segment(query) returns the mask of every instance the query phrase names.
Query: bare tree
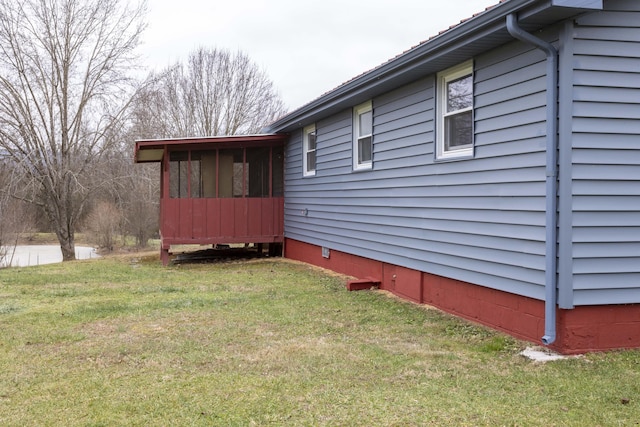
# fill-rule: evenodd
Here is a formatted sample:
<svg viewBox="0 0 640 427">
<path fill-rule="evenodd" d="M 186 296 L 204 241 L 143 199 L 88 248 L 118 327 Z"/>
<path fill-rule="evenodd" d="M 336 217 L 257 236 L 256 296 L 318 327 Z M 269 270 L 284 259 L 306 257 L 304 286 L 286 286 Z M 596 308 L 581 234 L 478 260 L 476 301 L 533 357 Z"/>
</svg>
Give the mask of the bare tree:
<svg viewBox="0 0 640 427">
<path fill-rule="evenodd" d="M 200 48 L 189 55 L 186 65 L 179 62 L 157 74 L 151 74 L 143 89 L 138 92 L 132 110 L 126 140 L 190 136 L 208 136 L 258 133 L 265 125 L 285 113 L 284 105 L 268 76 L 242 52 L 234 53 L 224 50 Z M 125 212 L 127 231 L 135 236 L 138 246 L 145 246 L 150 234 L 158 229 L 159 183 L 160 172 L 156 164 L 136 165 L 132 170 L 123 165 L 123 172 L 119 175 L 129 178 L 119 181 L 124 185 L 113 188 L 117 191 L 111 196 L 119 201 L 117 206 Z M 130 156 L 129 147 L 126 156 Z"/>
<path fill-rule="evenodd" d="M 158 123 L 153 128 L 155 133 L 146 137 L 170 137 L 226 135 L 258 133 L 262 127 L 282 115 L 285 111 L 283 102 L 266 73 L 259 68 L 247 55 L 241 52 L 233 53 L 220 49 L 199 48 L 190 54 L 186 65 L 179 63 L 150 78 L 150 82 L 145 93 L 141 94 L 138 106 L 145 110 L 138 112 L 147 119 Z"/>
<path fill-rule="evenodd" d="M 24 202 L 11 196 L 10 189 L 21 184 L 21 177 L 17 172 L 15 165 L 12 161 L 4 156 L 4 151 L 0 149 L 0 268 L 7 267 L 11 265 L 16 246 L 20 237 L 25 233 L 33 230 L 34 220 L 33 213 Z"/>
<path fill-rule="evenodd" d="M 160 189 L 160 165 L 156 163 L 138 165 L 132 162 L 130 141 L 136 139 L 132 133 L 132 129 L 128 128 L 120 139 L 129 143 L 123 144 L 120 150 L 115 150 L 101 163 L 100 168 L 95 174 L 103 179 L 112 183 L 93 198 L 92 203 L 95 207 L 91 211 L 97 211 L 108 210 L 101 208 L 109 205 L 118 210 L 112 215 L 120 217 L 118 233 L 123 237 L 127 235 L 135 238 L 137 247 L 145 247 L 151 237 L 157 233 L 158 229 Z M 104 216 L 93 213 L 85 221 L 87 230 L 93 232 L 99 231 L 93 223 L 98 218 L 103 225 L 108 222 Z M 96 233 L 94 237 L 100 237 Z"/>
<path fill-rule="evenodd" d="M 15 248 L 16 239 L 13 238 L 12 222 L 9 218 L 13 216 L 9 212 L 11 208 L 10 203 L 11 199 L 7 192 L 1 190 L 7 187 L 11 174 L 11 164 L 4 159 L 4 152 L 0 149 L 0 268 L 6 267 L 11 264 L 13 251 L 11 249 L 12 244 Z"/>
<path fill-rule="evenodd" d="M 134 52 L 144 28 L 145 2 L 133 7 L 118 0 L 0 0 L 0 146 L 23 173 L 27 184 L 13 195 L 43 207 L 60 243 L 64 261 L 75 259 L 75 230 L 90 195 L 104 183 L 91 178 L 94 169 L 115 142 L 114 137 L 133 96 L 134 79 L 127 77 L 135 61 Z"/>
</svg>

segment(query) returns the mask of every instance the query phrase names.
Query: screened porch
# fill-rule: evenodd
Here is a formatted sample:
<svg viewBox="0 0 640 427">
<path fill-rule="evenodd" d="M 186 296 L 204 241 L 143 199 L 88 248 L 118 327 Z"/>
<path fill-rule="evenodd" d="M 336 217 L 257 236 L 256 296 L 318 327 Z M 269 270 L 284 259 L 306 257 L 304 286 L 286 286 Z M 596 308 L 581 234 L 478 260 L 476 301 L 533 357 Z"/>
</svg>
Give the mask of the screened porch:
<svg viewBox="0 0 640 427">
<path fill-rule="evenodd" d="M 268 245 L 270 253 L 281 251 L 283 238 L 284 184 L 284 135 L 255 135 L 242 136 L 136 141 L 135 162 L 161 162 L 160 232 L 162 262 L 168 264 L 171 245 L 195 244 L 199 245 L 244 244 Z"/>
</svg>

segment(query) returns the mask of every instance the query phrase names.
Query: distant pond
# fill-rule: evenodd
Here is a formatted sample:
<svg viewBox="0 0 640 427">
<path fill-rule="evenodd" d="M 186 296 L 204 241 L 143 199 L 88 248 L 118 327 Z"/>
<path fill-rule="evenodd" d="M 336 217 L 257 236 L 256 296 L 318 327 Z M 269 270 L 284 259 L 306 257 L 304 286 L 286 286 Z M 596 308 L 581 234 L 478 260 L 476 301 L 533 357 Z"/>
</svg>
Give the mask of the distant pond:
<svg viewBox="0 0 640 427">
<path fill-rule="evenodd" d="M 15 247 L 15 251 L 12 259 L 11 266 L 16 267 L 21 267 L 57 263 L 62 262 L 62 253 L 59 245 L 20 245 Z M 101 257 L 96 252 L 95 248 L 83 246 L 75 246 L 76 259 L 90 259 Z M 9 248 L 8 255 L 11 255 L 11 248 Z"/>
</svg>

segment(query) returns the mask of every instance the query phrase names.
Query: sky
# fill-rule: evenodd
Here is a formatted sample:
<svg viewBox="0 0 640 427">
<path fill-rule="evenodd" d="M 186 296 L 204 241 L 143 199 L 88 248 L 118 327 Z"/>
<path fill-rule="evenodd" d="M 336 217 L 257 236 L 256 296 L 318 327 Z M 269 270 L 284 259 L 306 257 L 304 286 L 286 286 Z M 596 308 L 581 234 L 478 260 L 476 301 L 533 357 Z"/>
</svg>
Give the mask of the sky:
<svg viewBox="0 0 640 427">
<path fill-rule="evenodd" d="M 268 75 L 289 110 L 300 107 L 345 82 L 381 64 L 427 39 L 498 2 L 497 0 L 236 0 L 149 0 L 148 26 L 143 37 L 141 52 L 144 62 L 149 69 L 160 70 L 178 61 L 185 61 L 189 54 L 198 47 L 217 48 L 244 52 Z"/>
</svg>

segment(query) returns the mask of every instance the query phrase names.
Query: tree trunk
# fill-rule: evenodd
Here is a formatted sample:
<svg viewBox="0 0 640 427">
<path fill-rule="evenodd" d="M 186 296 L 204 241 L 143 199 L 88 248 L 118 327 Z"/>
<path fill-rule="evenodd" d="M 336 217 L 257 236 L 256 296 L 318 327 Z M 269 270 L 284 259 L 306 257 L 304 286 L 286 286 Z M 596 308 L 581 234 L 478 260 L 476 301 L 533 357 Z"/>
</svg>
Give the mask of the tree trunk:
<svg viewBox="0 0 640 427">
<path fill-rule="evenodd" d="M 73 222 L 71 219 L 73 214 L 65 209 L 71 204 L 62 198 L 69 197 L 69 192 L 51 190 L 47 188 L 48 191 L 45 191 L 45 202 L 43 206 L 49 221 L 54 231 L 59 242 L 64 261 L 68 261 L 75 260 L 75 232 Z"/>
<path fill-rule="evenodd" d="M 59 242 L 63 258 L 63 261 L 71 261 L 76 259 L 75 254 L 75 234 L 74 230 L 69 228 L 70 227 L 65 226 L 66 222 L 60 221 L 60 218 L 50 218 L 50 223 L 54 225 L 55 229 L 55 232 Z"/>
<path fill-rule="evenodd" d="M 71 261 L 76 259 L 75 252 L 75 247 L 74 236 L 72 235 L 67 238 L 63 238 L 60 234 L 57 233 L 63 257 L 63 261 Z"/>
</svg>

